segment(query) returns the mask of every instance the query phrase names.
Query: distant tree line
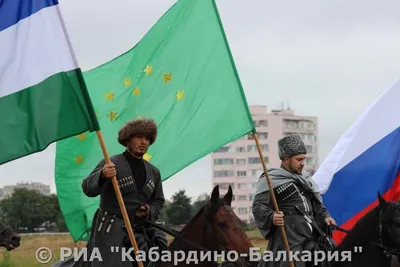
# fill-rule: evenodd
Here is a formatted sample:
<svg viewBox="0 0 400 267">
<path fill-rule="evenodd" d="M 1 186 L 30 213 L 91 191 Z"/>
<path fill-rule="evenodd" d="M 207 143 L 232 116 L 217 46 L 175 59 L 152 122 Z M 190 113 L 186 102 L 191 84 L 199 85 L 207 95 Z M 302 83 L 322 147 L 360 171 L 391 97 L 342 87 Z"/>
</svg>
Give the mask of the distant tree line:
<svg viewBox="0 0 400 267">
<path fill-rule="evenodd" d="M 19 188 L 14 190 L 12 195 L 0 201 L 0 222 L 13 228 L 20 233 L 27 232 L 68 232 L 63 216 L 61 212 L 57 196 L 56 194 L 46 195 L 32 189 Z M 192 204 L 192 199 L 186 195 L 185 190 L 180 190 L 172 196 L 172 201 L 166 201 L 160 215 L 158 221 L 162 222 L 167 226 L 176 228 L 189 222 L 190 220 L 211 197 L 206 193 L 200 194 Z M 244 224 L 245 229 L 250 225 Z"/>
<path fill-rule="evenodd" d="M 46 231 L 63 232 L 68 231 L 64 222 L 64 219 L 60 209 L 58 199 L 55 194 L 45 195 L 36 190 L 23 188 L 19 188 L 14 190 L 13 194 L 9 197 L 4 198 L 0 202 L 0 222 L 9 226 L 21 233 L 26 232 L 35 232 Z"/>
</svg>

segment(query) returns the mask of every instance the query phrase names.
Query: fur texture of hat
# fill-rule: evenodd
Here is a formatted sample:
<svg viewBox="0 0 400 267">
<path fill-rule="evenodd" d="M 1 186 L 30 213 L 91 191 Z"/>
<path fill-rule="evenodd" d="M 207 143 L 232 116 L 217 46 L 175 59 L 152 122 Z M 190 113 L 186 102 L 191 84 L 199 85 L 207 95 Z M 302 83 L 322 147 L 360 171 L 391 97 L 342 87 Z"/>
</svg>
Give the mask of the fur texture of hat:
<svg viewBox="0 0 400 267">
<path fill-rule="evenodd" d="M 145 118 L 140 118 L 142 119 L 138 119 L 127 122 L 119 131 L 118 136 L 118 141 L 121 145 L 126 146 L 127 144 L 133 137 L 138 136 L 146 136 L 150 141 L 150 145 L 154 143 L 156 139 L 157 135 L 157 125 L 154 121 L 153 119 Z"/>
<path fill-rule="evenodd" d="M 300 135 L 296 134 L 292 134 L 283 138 L 278 141 L 279 156 L 281 160 L 287 157 L 290 157 L 295 156 L 301 154 L 307 154 L 306 149 L 303 141 Z"/>
</svg>

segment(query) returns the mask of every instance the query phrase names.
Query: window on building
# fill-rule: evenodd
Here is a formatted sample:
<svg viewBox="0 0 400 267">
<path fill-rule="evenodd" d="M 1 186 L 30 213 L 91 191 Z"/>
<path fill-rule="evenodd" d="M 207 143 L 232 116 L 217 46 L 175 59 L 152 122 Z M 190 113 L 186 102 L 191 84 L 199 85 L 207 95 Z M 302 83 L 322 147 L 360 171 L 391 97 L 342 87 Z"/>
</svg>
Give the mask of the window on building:
<svg viewBox="0 0 400 267">
<path fill-rule="evenodd" d="M 268 133 L 266 132 L 264 133 L 259 133 L 257 134 L 260 140 L 264 140 L 268 139 Z"/>
<path fill-rule="evenodd" d="M 238 189 L 249 189 L 249 187 L 248 183 L 238 183 L 237 186 Z"/>
<path fill-rule="evenodd" d="M 316 141 L 316 136 L 313 134 L 302 134 L 302 139 L 308 141 Z"/>
<path fill-rule="evenodd" d="M 286 119 L 283 121 L 286 128 L 291 129 L 298 129 L 299 127 L 299 122 L 295 120 L 288 120 Z"/>
<path fill-rule="evenodd" d="M 247 147 L 247 151 L 250 152 L 257 152 L 258 150 L 256 145 L 248 145 Z"/>
<path fill-rule="evenodd" d="M 234 171 L 232 170 L 221 170 L 219 171 L 214 171 L 214 177 L 233 177 L 234 175 Z"/>
<path fill-rule="evenodd" d="M 251 164 L 260 164 L 261 162 L 259 157 L 250 157 L 252 158 L 248 158 L 248 163 Z"/>
<path fill-rule="evenodd" d="M 247 196 L 245 195 L 239 195 L 238 199 L 239 201 L 243 201 L 247 200 Z"/>
<path fill-rule="evenodd" d="M 260 158 L 258 157 L 250 157 L 252 158 L 248 158 L 248 163 L 251 164 L 261 164 Z M 269 163 L 269 158 L 267 155 L 265 158 L 264 156 L 264 161 L 265 163 Z"/>
<path fill-rule="evenodd" d="M 247 140 L 254 140 L 254 135 L 252 134 L 248 134 L 247 136 Z"/>
<path fill-rule="evenodd" d="M 241 214 L 247 214 L 247 208 L 238 208 L 238 213 Z"/>
<path fill-rule="evenodd" d="M 246 177 L 246 171 L 237 171 L 237 177 Z"/>
<path fill-rule="evenodd" d="M 313 146 L 309 145 L 306 145 L 306 152 L 309 153 L 313 153 Z"/>
<path fill-rule="evenodd" d="M 255 125 L 257 126 L 255 127 L 267 127 L 268 125 L 268 121 L 266 120 L 260 120 L 258 121 L 257 121 Z"/>
<path fill-rule="evenodd" d="M 251 176 L 254 177 L 258 176 L 264 171 L 261 169 L 254 169 L 250 170 L 251 172 Z"/>
<path fill-rule="evenodd" d="M 236 147 L 236 152 L 245 152 L 245 147 Z"/>
<path fill-rule="evenodd" d="M 233 187 L 231 188 L 234 189 L 234 184 L 232 183 L 218 183 L 220 184 L 215 184 L 215 186 L 219 186 L 219 189 L 229 189 L 229 186 Z"/>
<path fill-rule="evenodd" d="M 249 195 L 249 200 L 251 201 L 255 200 L 254 199 L 255 194 L 254 193 Z"/>
<path fill-rule="evenodd" d="M 224 146 L 215 151 L 217 153 L 224 153 L 229 152 L 230 148 L 229 146 Z"/>
<path fill-rule="evenodd" d="M 268 152 L 269 147 L 268 146 L 267 144 L 263 144 L 265 145 L 261 145 L 261 148 L 262 152 Z"/>
<path fill-rule="evenodd" d="M 225 158 L 227 159 L 221 158 L 223 159 L 214 159 L 214 165 L 229 165 L 234 164 L 234 160 L 233 159 Z"/>
<path fill-rule="evenodd" d="M 246 159 L 236 159 L 236 164 L 239 165 L 245 165 L 246 163 Z"/>
<path fill-rule="evenodd" d="M 315 165 L 315 158 L 306 158 L 306 164 L 309 165 Z"/>
</svg>

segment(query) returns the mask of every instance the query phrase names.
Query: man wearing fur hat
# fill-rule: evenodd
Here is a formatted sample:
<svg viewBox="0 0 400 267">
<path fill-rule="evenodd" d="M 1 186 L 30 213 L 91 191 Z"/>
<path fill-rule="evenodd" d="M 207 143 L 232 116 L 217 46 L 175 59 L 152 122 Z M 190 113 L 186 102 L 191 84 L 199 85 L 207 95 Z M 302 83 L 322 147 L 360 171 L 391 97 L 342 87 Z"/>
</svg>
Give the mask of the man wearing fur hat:
<svg viewBox="0 0 400 267">
<path fill-rule="evenodd" d="M 168 244 L 165 233 L 157 229 L 149 228 L 143 224 L 144 220 L 149 220 L 155 222 L 158 218 L 165 201 L 160 173 L 159 169 L 147 161 L 143 157 L 149 146 L 155 142 L 157 134 L 157 125 L 152 119 L 138 119 L 127 123 L 121 128 L 118 134 L 118 142 L 127 149 L 124 152 L 111 157 L 112 164 L 105 164 L 105 159 L 101 160 L 88 177 L 83 180 L 82 186 L 84 194 L 90 197 L 100 196 L 100 206 L 94 216 L 91 230 L 90 239 L 87 244 L 88 251 L 87 255 L 94 255 L 94 248 L 101 256 L 101 261 L 83 261 L 67 266 L 126 267 L 134 266 L 123 253 L 123 246 L 126 253 L 131 248 L 130 256 L 135 257 L 127 232 L 111 179 L 116 175 L 118 183 L 132 227 L 139 250 L 148 252 L 151 247 L 167 248 Z M 146 257 L 140 256 L 142 261 L 150 259 L 147 252 Z M 114 246 L 114 251 L 110 250 Z"/>
<path fill-rule="evenodd" d="M 280 168 L 271 168 L 268 172 L 277 202 L 280 210 L 280 214 L 276 213 L 270 197 L 269 187 L 264 173 L 260 176 L 257 187 L 252 209 L 257 226 L 265 239 L 269 240 L 267 249 L 271 251 L 270 257 L 268 261 L 264 260 L 262 266 L 277 267 L 289 266 L 289 260 L 292 259 L 297 267 L 311 266 L 313 262 L 310 256 L 314 256 L 314 253 L 309 253 L 314 249 L 327 249 L 316 246 L 316 240 L 321 239 L 319 230 L 326 231 L 328 225 L 336 223 L 322 203 L 322 199 L 319 193 L 318 187 L 310 175 L 303 169 L 306 156 L 306 149 L 304 143 L 299 135 L 290 135 L 278 140 L 279 155 L 281 162 Z M 283 258 L 281 254 L 287 251 L 281 235 L 280 226 L 284 227 L 292 255 L 297 255 L 297 257 L 290 258 L 290 257 Z M 305 215 L 318 225 L 316 229 L 312 223 L 310 224 L 304 216 Z M 278 257 L 279 254 L 281 259 L 277 261 Z M 296 205 L 301 211 L 297 210 Z"/>
</svg>

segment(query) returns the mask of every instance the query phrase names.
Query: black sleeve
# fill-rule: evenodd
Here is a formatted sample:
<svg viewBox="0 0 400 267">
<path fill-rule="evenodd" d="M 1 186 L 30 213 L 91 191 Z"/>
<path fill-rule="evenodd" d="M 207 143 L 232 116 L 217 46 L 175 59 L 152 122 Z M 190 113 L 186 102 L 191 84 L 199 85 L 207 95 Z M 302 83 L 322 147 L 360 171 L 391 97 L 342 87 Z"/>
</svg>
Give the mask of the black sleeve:
<svg viewBox="0 0 400 267">
<path fill-rule="evenodd" d="M 101 192 L 104 185 L 109 179 L 105 178 L 102 173 L 102 170 L 105 163 L 105 159 L 102 159 L 90 174 L 83 180 L 82 184 L 82 188 L 85 195 L 89 197 L 97 197 Z"/>
</svg>

